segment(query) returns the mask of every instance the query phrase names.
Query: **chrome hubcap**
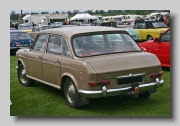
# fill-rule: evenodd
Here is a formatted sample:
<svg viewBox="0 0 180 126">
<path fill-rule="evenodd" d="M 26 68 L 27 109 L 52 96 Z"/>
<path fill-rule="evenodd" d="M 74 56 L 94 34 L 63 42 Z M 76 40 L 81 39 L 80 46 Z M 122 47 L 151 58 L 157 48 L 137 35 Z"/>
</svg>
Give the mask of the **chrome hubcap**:
<svg viewBox="0 0 180 126">
<path fill-rule="evenodd" d="M 67 85 L 67 98 L 70 103 L 74 103 L 76 99 L 75 96 L 76 96 L 75 91 L 74 84 L 73 86 L 72 82 L 68 82 Z"/>
<path fill-rule="evenodd" d="M 20 80 L 24 83 L 28 82 L 27 81 L 26 73 L 24 68 L 21 68 L 20 71 Z"/>
</svg>

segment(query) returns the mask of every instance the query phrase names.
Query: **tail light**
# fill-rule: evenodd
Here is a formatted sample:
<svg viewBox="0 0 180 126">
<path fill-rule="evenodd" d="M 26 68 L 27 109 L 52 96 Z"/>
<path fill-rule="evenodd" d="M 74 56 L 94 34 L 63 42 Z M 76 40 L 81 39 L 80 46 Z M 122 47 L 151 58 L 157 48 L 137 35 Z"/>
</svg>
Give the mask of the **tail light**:
<svg viewBox="0 0 180 126">
<path fill-rule="evenodd" d="M 108 80 L 102 80 L 98 81 L 89 81 L 88 83 L 90 86 L 103 85 L 103 84 L 106 85 L 110 83 L 110 81 Z"/>
<path fill-rule="evenodd" d="M 12 46 L 12 42 L 10 40 L 10 46 Z"/>
<path fill-rule="evenodd" d="M 163 75 L 163 74 L 162 70 L 161 72 L 151 74 L 150 77 L 150 78 L 154 78 L 159 77 Z"/>
</svg>

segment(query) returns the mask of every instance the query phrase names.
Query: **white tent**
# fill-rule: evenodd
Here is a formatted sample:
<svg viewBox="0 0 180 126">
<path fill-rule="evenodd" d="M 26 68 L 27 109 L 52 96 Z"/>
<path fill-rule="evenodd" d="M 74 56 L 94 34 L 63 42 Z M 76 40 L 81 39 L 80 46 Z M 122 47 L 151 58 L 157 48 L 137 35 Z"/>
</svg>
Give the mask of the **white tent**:
<svg viewBox="0 0 180 126">
<path fill-rule="evenodd" d="M 91 15 L 87 13 L 82 13 L 84 14 L 77 14 L 70 19 L 73 20 L 82 20 L 95 19 L 99 19 L 95 16 L 91 16 Z"/>
</svg>

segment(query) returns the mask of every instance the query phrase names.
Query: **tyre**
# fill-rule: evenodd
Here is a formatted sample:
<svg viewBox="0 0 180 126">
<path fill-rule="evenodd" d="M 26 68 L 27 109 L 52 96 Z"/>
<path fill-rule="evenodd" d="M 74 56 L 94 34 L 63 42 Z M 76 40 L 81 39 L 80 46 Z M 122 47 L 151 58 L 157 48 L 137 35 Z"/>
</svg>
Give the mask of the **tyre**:
<svg viewBox="0 0 180 126">
<path fill-rule="evenodd" d="M 147 36 L 147 41 L 153 40 L 153 37 L 150 35 Z"/>
<path fill-rule="evenodd" d="M 27 78 L 24 66 L 22 65 L 24 64 L 20 64 L 18 67 L 18 73 L 17 71 L 18 77 L 18 79 L 21 84 L 21 85 L 26 86 L 33 86 L 35 83 L 35 81 L 29 78 Z"/>
<path fill-rule="evenodd" d="M 144 98 L 148 98 L 151 94 L 148 92 L 150 91 L 139 94 L 139 97 Z"/>
<path fill-rule="evenodd" d="M 73 79 L 67 78 L 65 82 L 64 91 L 65 98 L 67 103 L 68 103 L 69 107 L 74 108 L 79 108 L 81 105 L 78 104 L 78 100 L 80 99 L 80 95 L 78 94 L 75 86 L 73 81 L 71 80 Z"/>
</svg>

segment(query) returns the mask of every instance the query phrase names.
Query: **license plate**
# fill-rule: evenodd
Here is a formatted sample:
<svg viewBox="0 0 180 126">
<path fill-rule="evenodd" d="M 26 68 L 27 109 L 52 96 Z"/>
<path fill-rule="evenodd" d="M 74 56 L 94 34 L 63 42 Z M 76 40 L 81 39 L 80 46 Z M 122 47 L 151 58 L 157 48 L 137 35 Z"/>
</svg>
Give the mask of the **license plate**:
<svg viewBox="0 0 180 126">
<path fill-rule="evenodd" d="M 27 44 L 23 44 L 20 46 L 25 47 L 30 46 Z"/>
</svg>

